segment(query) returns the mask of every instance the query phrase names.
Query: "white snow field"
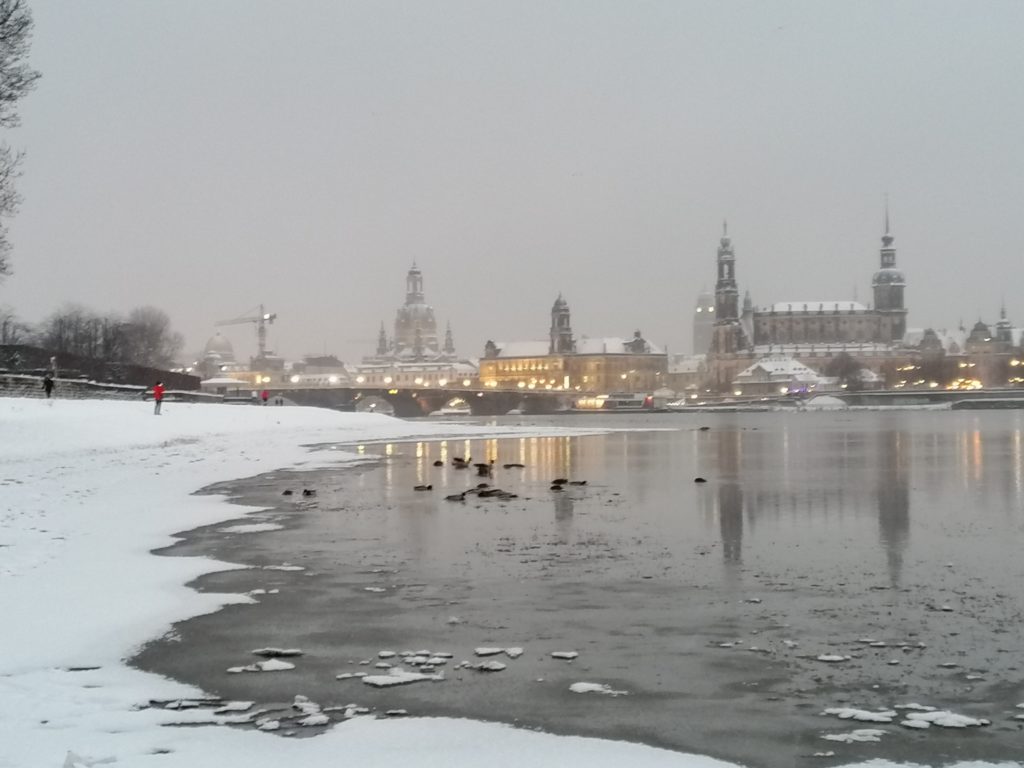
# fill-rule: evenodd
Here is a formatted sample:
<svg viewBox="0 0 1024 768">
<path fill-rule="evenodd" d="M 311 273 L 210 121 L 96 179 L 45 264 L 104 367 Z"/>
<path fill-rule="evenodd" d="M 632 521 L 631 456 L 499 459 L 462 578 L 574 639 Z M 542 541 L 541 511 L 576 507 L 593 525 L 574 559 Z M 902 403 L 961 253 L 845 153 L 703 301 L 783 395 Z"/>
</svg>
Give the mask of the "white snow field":
<svg viewBox="0 0 1024 768">
<path fill-rule="evenodd" d="M 0 397 L 0 767 L 5 768 L 82 768 L 93 765 L 172 768 L 375 766 L 467 767 L 472 766 L 550 766 L 723 768 L 729 764 L 707 757 L 681 754 L 631 743 L 544 734 L 467 720 L 420 718 L 390 720 L 355 717 L 312 739 L 286 739 L 264 732 L 212 725 L 183 728 L 165 726 L 210 717 L 193 709 L 144 708 L 149 699 L 175 700 L 203 696 L 197 688 L 129 668 L 123 661 L 146 641 L 163 635 L 174 622 L 252 598 L 242 595 L 199 594 L 183 585 L 206 572 L 240 567 L 203 558 L 159 557 L 149 552 L 172 542 L 172 533 L 237 518 L 245 510 L 218 497 L 190 495 L 206 485 L 281 468 L 312 467 L 357 459 L 338 450 L 311 452 L 303 445 L 422 437 L 471 436 L 523 432 L 443 423 L 411 423 L 381 416 L 314 409 L 165 403 L 164 414 L 155 418 L 148 403 L 112 401 L 55 401 Z"/>
</svg>

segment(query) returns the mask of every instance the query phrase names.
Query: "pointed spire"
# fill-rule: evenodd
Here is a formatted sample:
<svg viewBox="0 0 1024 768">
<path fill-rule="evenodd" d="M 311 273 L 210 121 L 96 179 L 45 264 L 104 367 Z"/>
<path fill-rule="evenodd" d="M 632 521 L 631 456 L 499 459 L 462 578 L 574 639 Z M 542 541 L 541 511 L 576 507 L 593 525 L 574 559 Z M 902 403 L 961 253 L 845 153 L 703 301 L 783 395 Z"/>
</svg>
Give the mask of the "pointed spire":
<svg viewBox="0 0 1024 768">
<path fill-rule="evenodd" d="M 728 236 L 728 228 L 727 219 L 723 219 L 723 238 L 729 237 Z"/>
<path fill-rule="evenodd" d="M 891 247 L 894 240 L 894 238 L 891 233 L 891 228 L 888 195 L 886 194 L 885 202 L 884 225 L 884 232 L 882 238 L 883 247 L 887 248 Z"/>
<path fill-rule="evenodd" d="M 447 321 L 444 346 L 444 352 L 449 355 L 454 355 L 455 351 L 450 321 Z"/>
</svg>

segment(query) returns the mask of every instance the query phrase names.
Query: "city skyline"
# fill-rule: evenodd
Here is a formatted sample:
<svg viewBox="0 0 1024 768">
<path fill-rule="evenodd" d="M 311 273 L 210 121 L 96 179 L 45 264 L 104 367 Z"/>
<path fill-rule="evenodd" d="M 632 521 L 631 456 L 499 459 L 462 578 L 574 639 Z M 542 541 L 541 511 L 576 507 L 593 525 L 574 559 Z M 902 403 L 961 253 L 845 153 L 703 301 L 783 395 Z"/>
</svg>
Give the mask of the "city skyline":
<svg viewBox="0 0 1024 768">
<path fill-rule="evenodd" d="M 351 362 L 373 352 L 380 321 L 388 322 L 410 263 L 419 263 L 440 327 L 451 323 L 460 355 L 478 357 L 487 338 L 544 338 L 549 304 L 560 290 L 573 305 L 574 326 L 593 336 L 636 330 L 676 354 L 690 351 L 694 301 L 714 280 L 714 254 L 723 217 L 743 261 L 742 280 L 757 305 L 814 298 L 868 300 L 887 194 L 908 288 L 909 328 L 949 328 L 997 319 L 1001 302 L 1014 322 L 1024 321 L 1024 297 L 1005 288 L 1024 254 L 1024 232 L 1013 225 L 1022 194 L 1024 151 L 1015 136 L 1024 108 L 1016 77 L 1024 57 L 1012 34 L 1024 19 L 1020 4 L 993 2 L 976 14 L 955 3 L 824 5 L 809 2 L 648 4 L 641 7 L 571 3 L 500 8 L 452 2 L 426 8 L 314 2 L 287 16 L 274 4 L 230 2 L 174 9 L 126 2 L 75 7 L 51 1 L 33 3 L 36 26 L 30 62 L 44 77 L 21 107 L 23 124 L 9 139 L 28 153 L 19 184 L 25 203 L 11 225 L 13 275 L 0 284 L 0 302 L 33 323 L 70 301 L 108 312 L 149 304 L 166 310 L 194 353 L 222 321 L 262 304 L 279 316 L 269 335 L 270 348 L 290 358 L 327 351 Z M 252 328 L 223 328 L 241 357 L 255 352 Z"/>
</svg>

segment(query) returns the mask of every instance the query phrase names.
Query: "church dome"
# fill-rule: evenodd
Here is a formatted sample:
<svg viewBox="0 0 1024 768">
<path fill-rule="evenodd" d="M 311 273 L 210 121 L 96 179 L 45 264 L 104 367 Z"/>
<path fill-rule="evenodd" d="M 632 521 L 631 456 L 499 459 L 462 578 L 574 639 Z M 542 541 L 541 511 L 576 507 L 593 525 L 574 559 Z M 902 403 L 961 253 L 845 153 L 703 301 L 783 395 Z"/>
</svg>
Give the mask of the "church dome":
<svg viewBox="0 0 1024 768">
<path fill-rule="evenodd" d="M 228 339 L 218 332 L 208 340 L 204 348 L 204 356 L 218 355 L 222 360 L 231 361 L 235 359 L 232 345 Z"/>
<path fill-rule="evenodd" d="M 424 330 L 436 331 L 436 322 L 433 309 L 431 306 L 424 304 L 408 304 L 399 308 L 398 315 L 400 322 L 421 326 Z"/>
<path fill-rule="evenodd" d="M 873 281 L 873 285 L 883 285 L 888 284 L 905 285 L 906 281 L 903 272 L 894 268 L 884 268 L 879 270 L 874 274 Z"/>
</svg>

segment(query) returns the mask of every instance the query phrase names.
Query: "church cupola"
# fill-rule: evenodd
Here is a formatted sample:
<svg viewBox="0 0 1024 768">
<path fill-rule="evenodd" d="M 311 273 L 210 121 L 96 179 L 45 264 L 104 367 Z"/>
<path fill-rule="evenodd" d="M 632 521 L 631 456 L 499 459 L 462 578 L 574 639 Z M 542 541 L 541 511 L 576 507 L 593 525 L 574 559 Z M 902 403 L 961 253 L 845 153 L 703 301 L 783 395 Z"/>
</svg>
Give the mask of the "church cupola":
<svg viewBox="0 0 1024 768">
<path fill-rule="evenodd" d="M 406 305 L 423 304 L 424 302 L 423 281 L 422 274 L 415 261 L 414 261 L 407 275 L 407 286 Z"/>
</svg>

